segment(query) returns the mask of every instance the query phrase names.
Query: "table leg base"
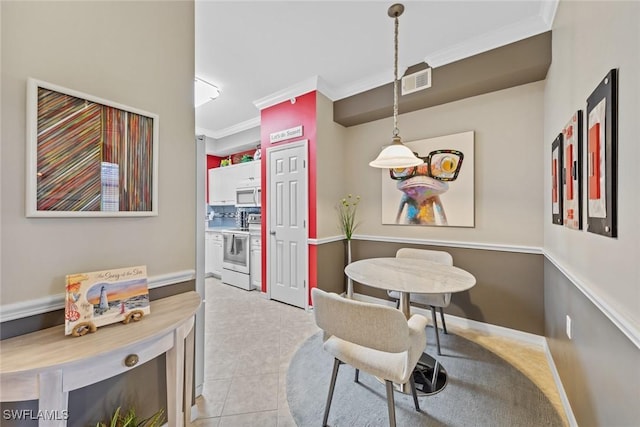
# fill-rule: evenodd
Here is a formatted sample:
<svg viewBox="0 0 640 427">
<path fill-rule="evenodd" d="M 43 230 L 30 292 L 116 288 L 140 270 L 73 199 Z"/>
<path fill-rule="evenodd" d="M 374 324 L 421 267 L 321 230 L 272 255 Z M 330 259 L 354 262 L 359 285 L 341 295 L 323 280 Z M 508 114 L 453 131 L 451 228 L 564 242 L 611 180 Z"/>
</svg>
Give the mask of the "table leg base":
<svg viewBox="0 0 640 427">
<path fill-rule="evenodd" d="M 414 379 L 416 385 L 417 393 L 420 396 L 435 394 L 443 390 L 447 383 L 448 378 L 445 368 L 431 356 L 426 353 L 423 353 L 413 373 Z M 437 369 L 435 379 L 434 376 L 434 366 Z"/>
<path fill-rule="evenodd" d="M 443 390 L 447 383 L 447 373 L 443 366 L 427 353 L 423 353 L 420 358 L 413 372 L 414 379 L 418 396 L 424 396 L 433 395 Z M 404 394 L 412 394 L 409 382 L 402 384 L 398 384 L 394 383 L 394 390 Z M 434 380 L 434 368 L 437 364 L 436 378 Z M 386 383 L 383 379 L 376 377 L 382 383 Z"/>
</svg>

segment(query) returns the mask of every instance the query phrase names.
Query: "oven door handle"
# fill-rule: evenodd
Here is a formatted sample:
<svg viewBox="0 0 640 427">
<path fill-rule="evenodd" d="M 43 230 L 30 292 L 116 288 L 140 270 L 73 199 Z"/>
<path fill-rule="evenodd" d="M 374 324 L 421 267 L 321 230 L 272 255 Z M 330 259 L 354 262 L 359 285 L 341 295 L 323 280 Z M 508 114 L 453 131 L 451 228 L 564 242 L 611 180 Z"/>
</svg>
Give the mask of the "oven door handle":
<svg viewBox="0 0 640 427">
<path fill-rule="evenodd" d="M 231 255 L 235 255 L 236 254 L 235 243 L 236 245 L 235 239 L 235 235 L 233 234 L 231 234 L 231 245 L 229 249 Z"/>
</svg>

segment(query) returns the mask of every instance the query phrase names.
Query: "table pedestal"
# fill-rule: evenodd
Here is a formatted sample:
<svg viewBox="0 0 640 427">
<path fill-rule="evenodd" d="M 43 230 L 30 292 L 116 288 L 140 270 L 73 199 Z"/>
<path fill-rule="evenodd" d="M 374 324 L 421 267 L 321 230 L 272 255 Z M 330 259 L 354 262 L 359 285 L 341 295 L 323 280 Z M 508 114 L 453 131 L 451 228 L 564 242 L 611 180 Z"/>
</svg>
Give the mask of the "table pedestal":
<svg viewBox="0 0 640 427">
<path fill-rule="evenodd" d="M 424 396 L 433 395 L 441 391 L 446 386 L 448 378 L 447 373 L 443 366 L 436 360 L 426 353 L 423 353 L 420 358 L 412 374 L 414 379 L 418 396 Z M 404 394 L 411 394 L 411 387 L 409 382 L 402 384 L 394 384 L 395 390 Z M 385 383 L 383 379 L 377 378 L 380 382 Z"/>
<path fill-rule="evenodd" d="M 423 353 L 414 370 L 413 374 L 417 392 L 418 395 L 432 395 L 438 393 L 446 386 L 448 378 L 446 371 L 440 363 L 432 357 L 426 353 Z M 434 367 L 435 369 L 435 376 L 434 373 Z"/>
</svg>

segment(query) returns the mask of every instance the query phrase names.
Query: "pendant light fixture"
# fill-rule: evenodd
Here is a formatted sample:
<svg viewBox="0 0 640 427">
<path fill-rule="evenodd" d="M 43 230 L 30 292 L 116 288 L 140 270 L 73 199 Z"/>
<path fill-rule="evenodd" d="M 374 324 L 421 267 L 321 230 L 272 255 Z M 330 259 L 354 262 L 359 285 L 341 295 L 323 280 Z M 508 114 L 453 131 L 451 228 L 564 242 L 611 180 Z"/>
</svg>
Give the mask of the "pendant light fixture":
<svg viewBox="0 0 640 427">
<path fill-rule="evenodd" d="M 398 38 L 399 16 L 404 12 L 404 6 L 398 3 L 389 7 L 388 11 L 388 15 L 394 19 L 394 82 L 394 101 L 393 110 L 394 124 L 392 144 L 384 148 L 380 153 L 377 158 L 369 163 L 370 166 L 378 168 L 400 168 L 421 165 L 424 161 L 416 157 L 412 150 L 402 143 L 398 127 Z"/>
</svg>

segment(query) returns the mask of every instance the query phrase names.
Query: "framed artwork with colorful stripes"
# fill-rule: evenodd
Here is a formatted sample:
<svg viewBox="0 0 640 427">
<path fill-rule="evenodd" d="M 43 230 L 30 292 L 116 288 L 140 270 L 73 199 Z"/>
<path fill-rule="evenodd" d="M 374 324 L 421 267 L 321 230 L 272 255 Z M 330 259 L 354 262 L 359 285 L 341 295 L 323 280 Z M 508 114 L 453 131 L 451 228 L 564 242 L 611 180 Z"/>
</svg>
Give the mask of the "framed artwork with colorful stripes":
<svg viewBox="0 0 640 427">
<path fill-rule="evenodd" d="M 159 119 L 157 115 L 35 79 L 29 79 L 27 86 L 27 173 L 26 216 L 31 217 L 77 217 L 154 216 L 158 214 L 158 143 Z"/>
</svg>

